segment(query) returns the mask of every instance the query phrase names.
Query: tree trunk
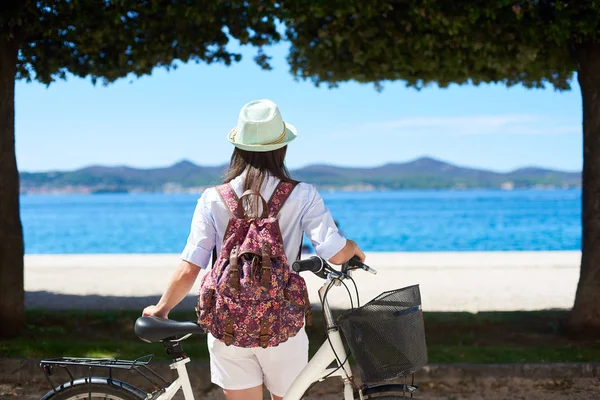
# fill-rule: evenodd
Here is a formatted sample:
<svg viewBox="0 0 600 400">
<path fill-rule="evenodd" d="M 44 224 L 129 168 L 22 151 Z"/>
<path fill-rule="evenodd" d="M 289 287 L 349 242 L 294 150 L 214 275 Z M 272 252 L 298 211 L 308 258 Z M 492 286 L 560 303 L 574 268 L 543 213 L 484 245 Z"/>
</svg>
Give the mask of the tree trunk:
<svg viewBox="0 0 600 400">
<path fill-rule="evenodd" d="M 0 337 L 15 337 L 23 330 L 25 320 L 24 307 L 24 273 L 23 262 L 24 248 L 20 216 L 19 197 L 19 180 L 15 152 L 15 115 L 14 110 L 15 80 L 18 45 L 14 37 L 9 39 L 6 35 L 0 34 Z"/>
<path fill-rule="evenodd" d="M 578 80 L 581 88 L 583 109 L 583 143 L 584 157 L 582 181 L 582 253 L 580 277 L 577 289 L 575 301 L 568 327 L 571 332 L 577 334 L 599 336 L 600 332 L 600 44 L 596 43 L 579 46 L 574 53 L 578 63 Z"/>
</svg>

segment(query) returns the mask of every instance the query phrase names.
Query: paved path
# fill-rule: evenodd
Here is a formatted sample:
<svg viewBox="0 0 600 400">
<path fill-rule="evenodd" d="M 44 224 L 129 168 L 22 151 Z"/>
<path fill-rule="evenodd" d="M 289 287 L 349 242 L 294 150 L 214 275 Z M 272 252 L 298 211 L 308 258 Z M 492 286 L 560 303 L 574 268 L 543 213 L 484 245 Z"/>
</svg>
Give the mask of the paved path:
<svg viewBox="0 0 600 400">
<path fill-rule="evenodd" d="M 600 398 L 600 363 L 531 363 L 529 364 L 441 364 L 428 366 L 417 373 L 415 383 L 421 387 L 416 397 L 420 399 L 441 400 L 459 399 L 476 400 L 518 399 L 551 400 L 575 399 L 588 400 Z M 38 400 L 49 388 L 38 368 L 39 360 L 14 360 L 0 359 L 0 399 Z M 224 400 L 221 391 L 210 383 L 208 365 L 191 362 L 188 366 L 191 381 L 198 399 Z M 316 385 L 305 398 L 305 400 L 340 400 L 341 381 L 335 377 Z M 127 381 L 143 390 L 154 390 L 141 376 L 127 371 L 114 371 L 114 378 Z M 168 380 L 176 376 L 168 367 L 168 363 L 160 362 L 152 368 Z M 66 373 L 58 369 L 52 377 L 57 383 L 68 379 Z M 88 372 L 84 369 L 77 371 L 72 370 L 75 376 L 84 376 Z M 101 375 L 101 371 L 96 370 L 96 374 Z"/>
<path fill-rule="evenodd" d="M 508 400 L 522 399 L 531 400 L 563 400 L 567 399 L 588 400 L 596 400 L 600 398 L 600 380 L 596 378 L 584 378 L 549 380 L 509 379 L 489 379 L 476 381 L 448 382 L 423 386 L 414 398 L 425 400 Z M 39 383 L 28 385 L 9 384 L 0 382 L 0 399 L 13 400 L 37 400 L 50 389 L 47 384 Z M 341 400 L 340 393 L 332 394 L 324 389 L 315 388 L 303 400 Z M 198 395 L 197 400 L 225 400 L 220 389 L 214 389 L 209 392 Z M 183 396 L 179 395 L 175 400 L 183 400 Z M 265 392 L 265 400 L 270 399 Z"/>
</svg>

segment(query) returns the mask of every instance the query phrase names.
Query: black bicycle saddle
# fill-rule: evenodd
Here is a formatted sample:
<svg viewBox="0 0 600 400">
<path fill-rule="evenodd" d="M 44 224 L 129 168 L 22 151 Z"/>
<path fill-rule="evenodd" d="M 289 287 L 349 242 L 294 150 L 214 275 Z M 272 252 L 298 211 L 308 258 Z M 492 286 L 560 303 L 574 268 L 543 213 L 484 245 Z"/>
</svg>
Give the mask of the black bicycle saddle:
<svg viewBox="0 0 600 400">
<path fill-rule="evenodd" d="M 136 320 L 134 330 L 137 336 L 141 339 L 148 342 L 160 342 L 169 339 L 178 339 L 189 334 L 199 334 L 204 332 L 200 326 L 193 322 L 183 322 L 175 321 L 154 316 L 148 316 L 144 317 L 141 317 Z"/>
</svg>

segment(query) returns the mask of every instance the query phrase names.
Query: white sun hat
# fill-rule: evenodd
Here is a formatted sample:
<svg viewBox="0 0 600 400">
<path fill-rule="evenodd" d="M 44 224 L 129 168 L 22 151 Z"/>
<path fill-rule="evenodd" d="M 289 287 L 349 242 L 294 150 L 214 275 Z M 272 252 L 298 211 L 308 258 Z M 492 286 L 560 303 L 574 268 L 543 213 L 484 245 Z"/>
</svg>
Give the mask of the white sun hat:
<svg viewBox="0 0 600 400">
<path fill-rule="evenodd" d="M 271 100 L 264 99 L 252 101 L 243 106 L 239 115 L 237 126 L 228 133 L 227 137 L 230 142 L 237 147 L 243 150 L 254 152 L 264 152 L 276 150 L 285 146 L 295 139 L 297 136 L 296 128 L 291 124 L 284 122 L 277 105 Z"/>
</svg>

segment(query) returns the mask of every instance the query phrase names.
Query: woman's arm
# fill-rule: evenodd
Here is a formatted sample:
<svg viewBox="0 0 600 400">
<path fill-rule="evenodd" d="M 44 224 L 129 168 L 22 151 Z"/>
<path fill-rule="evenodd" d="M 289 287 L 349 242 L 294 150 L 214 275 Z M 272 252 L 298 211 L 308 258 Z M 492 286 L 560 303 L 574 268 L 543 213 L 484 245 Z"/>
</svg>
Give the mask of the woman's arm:
<svg viewBox="0 0 600 400">
<path fill-rule="evenodd" d="M 365 261 L 366 256 L 355 242 L 351 240 L 347 240 L 346 245 L 337 253 L 328 260 L 330 262 L 334 264 L 339 265 L 343 264 L 350 260 L 353 256 L 357 256 L 361 262 Z"/>
<path fill-rule="evenodd" d="M 143 316 L 156 316 L 167 318 L 169 313 L 190 291 L 201 269 L 207 266 L 211 253 L 211 249 L 215 248 L 216 234 L 216 230 L 214 225 L 214 221 L 207 206 L 207 197 L 210 197 L 210 191 L 215 189 L 207 189 L 203 193 L 197 203 L 192 220 L 190 231 L 186 246 L 181 255 L 182 260 L 173 274 L 163 295 L 157 304 L 146 307 L 143 311 Z"/>
<path fill-rule="evenodd" d="M 143 311 L 142 316 L 156 316 L 164 318 L 168 318 L 168 314 L 176 305 L 182 301 L 192 288 L 199 273 L 201 268 L 189 262 L 182 260 L 170 280 L 166 290 L 157 304 L 146 307 Z"/>
<path fill-rule="evenodd" d="M 332 263 L 339 265 L 343 264 L 356 255 L 362 262 L 365 258 L 365 255 L 354 241 L 345 239 L 338 230 L 337 226 L 318 191 L 312 185 L 308 185 L 308 205 L 301 218 L 301 225 L 303 230 L 310 239 L 317 254 Z"/>
</svg>

